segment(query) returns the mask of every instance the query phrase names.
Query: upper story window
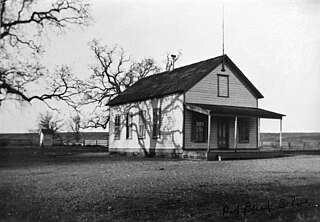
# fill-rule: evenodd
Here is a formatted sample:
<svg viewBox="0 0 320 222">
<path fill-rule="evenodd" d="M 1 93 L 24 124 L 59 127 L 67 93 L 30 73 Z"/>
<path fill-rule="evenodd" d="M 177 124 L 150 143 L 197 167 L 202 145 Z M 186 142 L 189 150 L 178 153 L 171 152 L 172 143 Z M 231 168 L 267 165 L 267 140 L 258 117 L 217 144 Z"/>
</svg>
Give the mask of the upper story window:
<svg viewBox="0 0 320 222">
<path fill-rule="evenodd" d="M 218 74 L 217 76 L 218 94 L 219 97 L 229 97 L 229 76 L 227 75 Z"/>
<path fill-rule="evenodd" d="M 115 140 L 119 140 L 120 139 L 121 131 L 121 117 L 120 115 L 116 115 L 115 118 L 115 133 L 114 131 L 115 135 Z"/>
</svg>

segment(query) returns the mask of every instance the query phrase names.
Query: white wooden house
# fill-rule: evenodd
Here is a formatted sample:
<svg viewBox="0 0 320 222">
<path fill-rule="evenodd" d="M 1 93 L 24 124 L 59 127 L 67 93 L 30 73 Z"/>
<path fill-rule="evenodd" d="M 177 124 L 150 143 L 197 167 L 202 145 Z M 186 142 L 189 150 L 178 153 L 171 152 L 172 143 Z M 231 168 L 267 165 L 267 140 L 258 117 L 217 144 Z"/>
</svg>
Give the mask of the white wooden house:
<svg viewBox="0 0 320 222">
<path fill-rule="evenodd" d="M 257 150 L 259 142 L 260 118 L 279 119 L 281 124 L 284 115 L 258 108 L 258 102 L 263 96 L 226 54 L 224 55 L 175 69 L 171 71 L 157 74 L 141 79 L 107 104 L 110 108 L 109 151 L 114 152 L 136 152 L 151 155 L 164 153 L 182 156 L 194 153 L 206 156 L 210 152 L 221 151 L 225 152 L 247 150 Z"/>
</svg>

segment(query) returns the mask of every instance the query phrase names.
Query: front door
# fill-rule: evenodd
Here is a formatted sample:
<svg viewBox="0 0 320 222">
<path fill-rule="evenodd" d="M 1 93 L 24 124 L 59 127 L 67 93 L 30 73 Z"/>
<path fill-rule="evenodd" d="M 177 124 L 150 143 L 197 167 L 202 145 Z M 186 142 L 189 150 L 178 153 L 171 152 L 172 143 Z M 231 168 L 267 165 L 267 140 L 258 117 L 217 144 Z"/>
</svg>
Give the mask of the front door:
<svg viewBox="0 0 320 222">
<path fill-rule="evenodd" d="M 229 134 L 228 119 L 226 118 L 220 118 L 222 119 L 218 119 L 218 133 L 217 137 L 218 143 L 218 149 L 228 149 Z"/>
</svg>

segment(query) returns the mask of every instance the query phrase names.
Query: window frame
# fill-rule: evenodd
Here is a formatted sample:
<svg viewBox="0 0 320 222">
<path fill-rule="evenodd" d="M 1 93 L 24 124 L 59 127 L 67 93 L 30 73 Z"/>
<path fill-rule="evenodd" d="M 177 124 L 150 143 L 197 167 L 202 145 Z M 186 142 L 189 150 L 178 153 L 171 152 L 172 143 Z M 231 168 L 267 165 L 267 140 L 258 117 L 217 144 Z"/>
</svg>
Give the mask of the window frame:
<svg viewBox="0 0 320 222">
<path fill-rule="evenodd" d="M 132 135 L 133 123 L 133 116 L 132 112 L 128 112 L 126 115 L 126 139 L 132 139 Z"/>
<path fill-rule="evenodd" d="M 115 116 L 115 120 L 114 125 L 115 125 L 114 132 L 114 139 L 116 140 L 120 140 L 121 138 L 121 116 L 120 114 L 116 114 Z"/>
<path fill-rule="evenodd" d="M 238 142 L 241 143 L 250 143 L 250 118 L 239 118 L 238 121 L 238 132 L 239 137 Z"/>
<path fill-rule="evenodd" d="M 194 112 L 192 112 L 191 131 L 191 142 L 200 143 L 204 143 L 208 141 L 208 116 L 206 115 Z"/>
<path fill-rule="evenodd" d="M 217 74 L 217 96 L 220 97 L 229 98 L 230 93 L 229 92 L 229 75 L 221 74 Z M 223 77 L 227 79 L 227 86 L 226 84 L 227 90 L 227 95 L 219 95 L 221 94 L 220 91 L 220 77 Z"/>
</svg>

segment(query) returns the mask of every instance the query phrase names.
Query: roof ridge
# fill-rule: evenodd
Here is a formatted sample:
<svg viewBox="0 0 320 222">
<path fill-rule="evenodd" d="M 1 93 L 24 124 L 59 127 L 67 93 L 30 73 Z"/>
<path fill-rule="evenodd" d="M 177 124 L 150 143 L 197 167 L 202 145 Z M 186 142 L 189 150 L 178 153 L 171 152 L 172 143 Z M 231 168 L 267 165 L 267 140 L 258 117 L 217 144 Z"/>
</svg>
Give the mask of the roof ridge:
<svg viewBox="0 0 320 222">
<path fill-rule="evenodd" d="M 177 68 L 169 72 L 171 72 L 177 70 L 178 72 L 179 69 L 186 68 L 190 66 L 192 66 L 200 63 L 207 62 L 210 60 L 214 60 L 220 57 L 223 57 L 223 55 L 222 55 L 208 59 L 197 62 L 184 66 Z"/>
<path fill-rule="evenodd" d="M 175 70 L 160 72 L 161 73 L 156 73 L 152 75 L 147 76 L 140 79 L 140 80 L 142 79 L 146 79 L 150 77 L 154 77 L 158 75 L 162 75 L 173 72 L 174 71 L 180 71 L 182 69 L 188 68 L 188 67 L 196 65 L 201 63 L 208 62 L 210 60 L 214 60 L 219 58 L 220 57 L 222 58 L 223 56 L 227 56 L 226 54 L 224 55 L 222 55 L 208 59 L 197 62 L 183 66 L 173 69 Z"/>
</svg>

